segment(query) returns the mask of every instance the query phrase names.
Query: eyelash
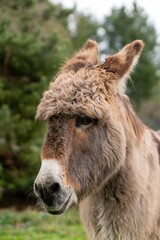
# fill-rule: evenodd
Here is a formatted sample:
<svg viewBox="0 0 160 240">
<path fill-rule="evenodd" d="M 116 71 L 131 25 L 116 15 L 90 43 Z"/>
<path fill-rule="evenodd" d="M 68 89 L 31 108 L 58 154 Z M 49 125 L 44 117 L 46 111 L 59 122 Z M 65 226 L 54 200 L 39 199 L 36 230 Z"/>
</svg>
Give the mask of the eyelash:
<svg viewBox="0 0 160 240">
<path fill-rule="evenodd" d="M 77 116 L 76 121 L 76 128 L 81 128 L 89 126 L 92 124 L 97 122 L 97 120 L 95 119 L 89 118 L 91 117 L 83 116 Z"/>
<path fill-rule="evenodd" d="M 77 117 L 76 115 L 76 120 L 75 124 L 76 128 L 80 129 L 81 128 L 86 128 L 92 125 L 93 124 L 97 124 L 98 120 L 96 118 L 92 118 L 84 115 L 78 115 Z M 51 123 L 56 120 L 59 120 L 61 118 L 60 115 L 54 115 L 53 117 L 52 115 L 48 121 L 48 122 L 52 122 Z M 67 116 L 65 116 L 65 119 L 70 118 Z"/>
</svg>

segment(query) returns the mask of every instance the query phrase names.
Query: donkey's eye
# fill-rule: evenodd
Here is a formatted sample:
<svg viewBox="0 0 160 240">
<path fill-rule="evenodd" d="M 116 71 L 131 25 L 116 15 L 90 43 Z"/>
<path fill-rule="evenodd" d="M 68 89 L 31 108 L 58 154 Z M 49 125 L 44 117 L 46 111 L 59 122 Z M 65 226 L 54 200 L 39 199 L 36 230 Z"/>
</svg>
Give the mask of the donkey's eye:
<svg viewBox="0 0 160 240">
<path fill-rule="evenodd" d="M 79 128 L 87 126 L 93 123 L 94 121 L 95 120 L 91 118 L 86 116 L 77 116 L 76 121 L 76 127 Z"/>
</svg>

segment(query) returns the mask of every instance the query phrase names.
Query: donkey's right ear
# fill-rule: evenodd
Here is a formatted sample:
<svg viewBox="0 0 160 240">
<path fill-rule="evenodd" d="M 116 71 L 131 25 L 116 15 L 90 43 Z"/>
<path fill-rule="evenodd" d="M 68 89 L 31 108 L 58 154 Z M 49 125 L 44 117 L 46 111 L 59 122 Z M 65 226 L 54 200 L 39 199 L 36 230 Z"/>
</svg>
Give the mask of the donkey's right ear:
<svg viewBox="0 0 160 240">
<path fill-rule="evenodd" d="M 73 64 L 80 62 L 86 64 L 84 63 L 97 64 L 99 60 L 99 50 L 97 42 L 93 40 L 89 39 L 85 44 L 83 48 L 82 48 L 69 60 L 67 62 L 64 67 L 65 68 Z"/>
<path fill-rule="evenodd" d="M 89 39 L 85 44 L 81 50 L 80 48 L 80 51 L 76 53 L 74 57 L 73 58 L 81 60 L 83 60 L 92 64 L 97 64 L 99 60 L 99 48 L 97 42 L 93 40 Z"/>
</svg>

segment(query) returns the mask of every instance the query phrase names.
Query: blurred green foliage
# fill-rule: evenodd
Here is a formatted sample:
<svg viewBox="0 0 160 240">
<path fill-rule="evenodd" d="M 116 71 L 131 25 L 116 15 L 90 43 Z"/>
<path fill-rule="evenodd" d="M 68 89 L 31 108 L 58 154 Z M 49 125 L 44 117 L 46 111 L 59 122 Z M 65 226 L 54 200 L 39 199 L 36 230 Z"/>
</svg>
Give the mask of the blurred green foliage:
<svg viewBox="0 0 160 240">
<path fill-rule="evenodd" d="M 71 48 L 69 41 L 69 30 L 67 30 L 67 17 L 72 10 L 63 9 L 60 5 L 55 6 L 47 1 L 30 0 L 24 1 L 4 1 L 0 0 L 0 7 L 1 11 L 0 18 L 0 105 L 0 172 L 1 173 L 0 188 L 1 193 L 6 190 L 11 190 L 15 192 L 25 191 L 32 183 L 36 173 L 39 159 L 39 152 L 42 140 L 43 127 L 41 123 L 35 123 L 34 118 L 38 102 L 42 93 L 47 86 L 49 81 L 57 71 L 62 61 Z"/>
<path fill-rule="evenodd" d="M 129 83 L 130 94 L 135 102 L 138 103 L 143 99 L 156 94 L 159 78 L 157 73 L 159 68 L 159 57 L 156 53 L 156 46 L 158 46 L 157 36 L 154 26 L 148 22 L 148 18 L 138 6 L 134 4 L 133 8 L 130 12 L 125 8 L 113 9 L 111 14 L 101 22 L 97 20 L 92 16 L 77 12 L 75 8 L 71 9 L 66 9 L 61 5 L 52 4 L 46 0 L 1 0 L 0 3 L 0 177 L 0 198 L 6 190 L 15 193 L 25 193 L 28 188 L 31 187 L 39 166 L 40 147 L 43 141 L 44 125 L 40 122 L 35 123 L 34 118 L 36 112 L 36 108 L 43 91 L 47 88 L 49 82 L 57 72 L 64 59 L 74 51 L 81 47 L 88 38 L 92 38 L 101 43 L 101 52 L 104 53 L 104 45 L 108 53 L 112 53 L 120 48 L 127 43 L 139 38 L 144 40 L 146 44 L 145 50 L 135 75 L 134 76 L 135 84 Z"/>
<path fill-rule="evenodd" d="M 9 211 L 0 211 L 0 239 L 3 240 L 31 240 L 29 239 L 36 240 L 62 240 L 60 239 L 67 240 L 85 240 L 86 238 L 85 234 L 79 220 L 78 213 L 76 210 L 70 210 L 65 213 L 65 217 L 63 216 L 52 216 L 46 213 L 41 213 L 34 211 L 29 210 L 21 212 Z"/>
</svg>

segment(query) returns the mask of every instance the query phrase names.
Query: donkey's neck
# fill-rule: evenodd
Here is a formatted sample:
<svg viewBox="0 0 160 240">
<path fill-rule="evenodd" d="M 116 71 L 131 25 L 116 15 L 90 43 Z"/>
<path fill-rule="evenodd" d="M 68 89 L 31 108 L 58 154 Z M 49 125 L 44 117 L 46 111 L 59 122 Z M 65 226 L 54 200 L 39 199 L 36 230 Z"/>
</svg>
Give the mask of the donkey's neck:
<svg viewBox="0 0 160 240">
<path fill-rule="evenodd" d="M 156 211 L 160 206 L 158 199 L 160 199 L 160 194 L 156 187 L 160 186 L 160 171 L 156 146 L 152 142 L 152 137 L 148 129 L 143 141 L 138 146 L 130 140 L 127 140 L 127 152 L 125 164 L 121 168 L 117 174 L 104 185 L 102 189 L 86 198 L 80 205 L 81 216 L 89 236 L 89 239 L 96 240 L 119 240 L 121 239 L 126 240 L 130 239 L 134 240 L 151 239 L 160 239 L 160 233 L 156 226 L 159 216 Z M 154 234 L 155 238 L 151 238 L 152 234 Z"/>
<path fill-rule="evenodd" d="M 117 99 L 117 103 L 116 104 L 118 108 L 118 109 L 120 109 L 119 113 L 121 115 L 119 116 L 123 124 L 123 126 L 126 131 L 126 137 L 134 137 L 140 139 L 143 135 L 147 127 L 144 124 L 141 120 L 136 114 L 133 109 L 129 99 L 126 95 L 118 95 Z"/>
</svg>

